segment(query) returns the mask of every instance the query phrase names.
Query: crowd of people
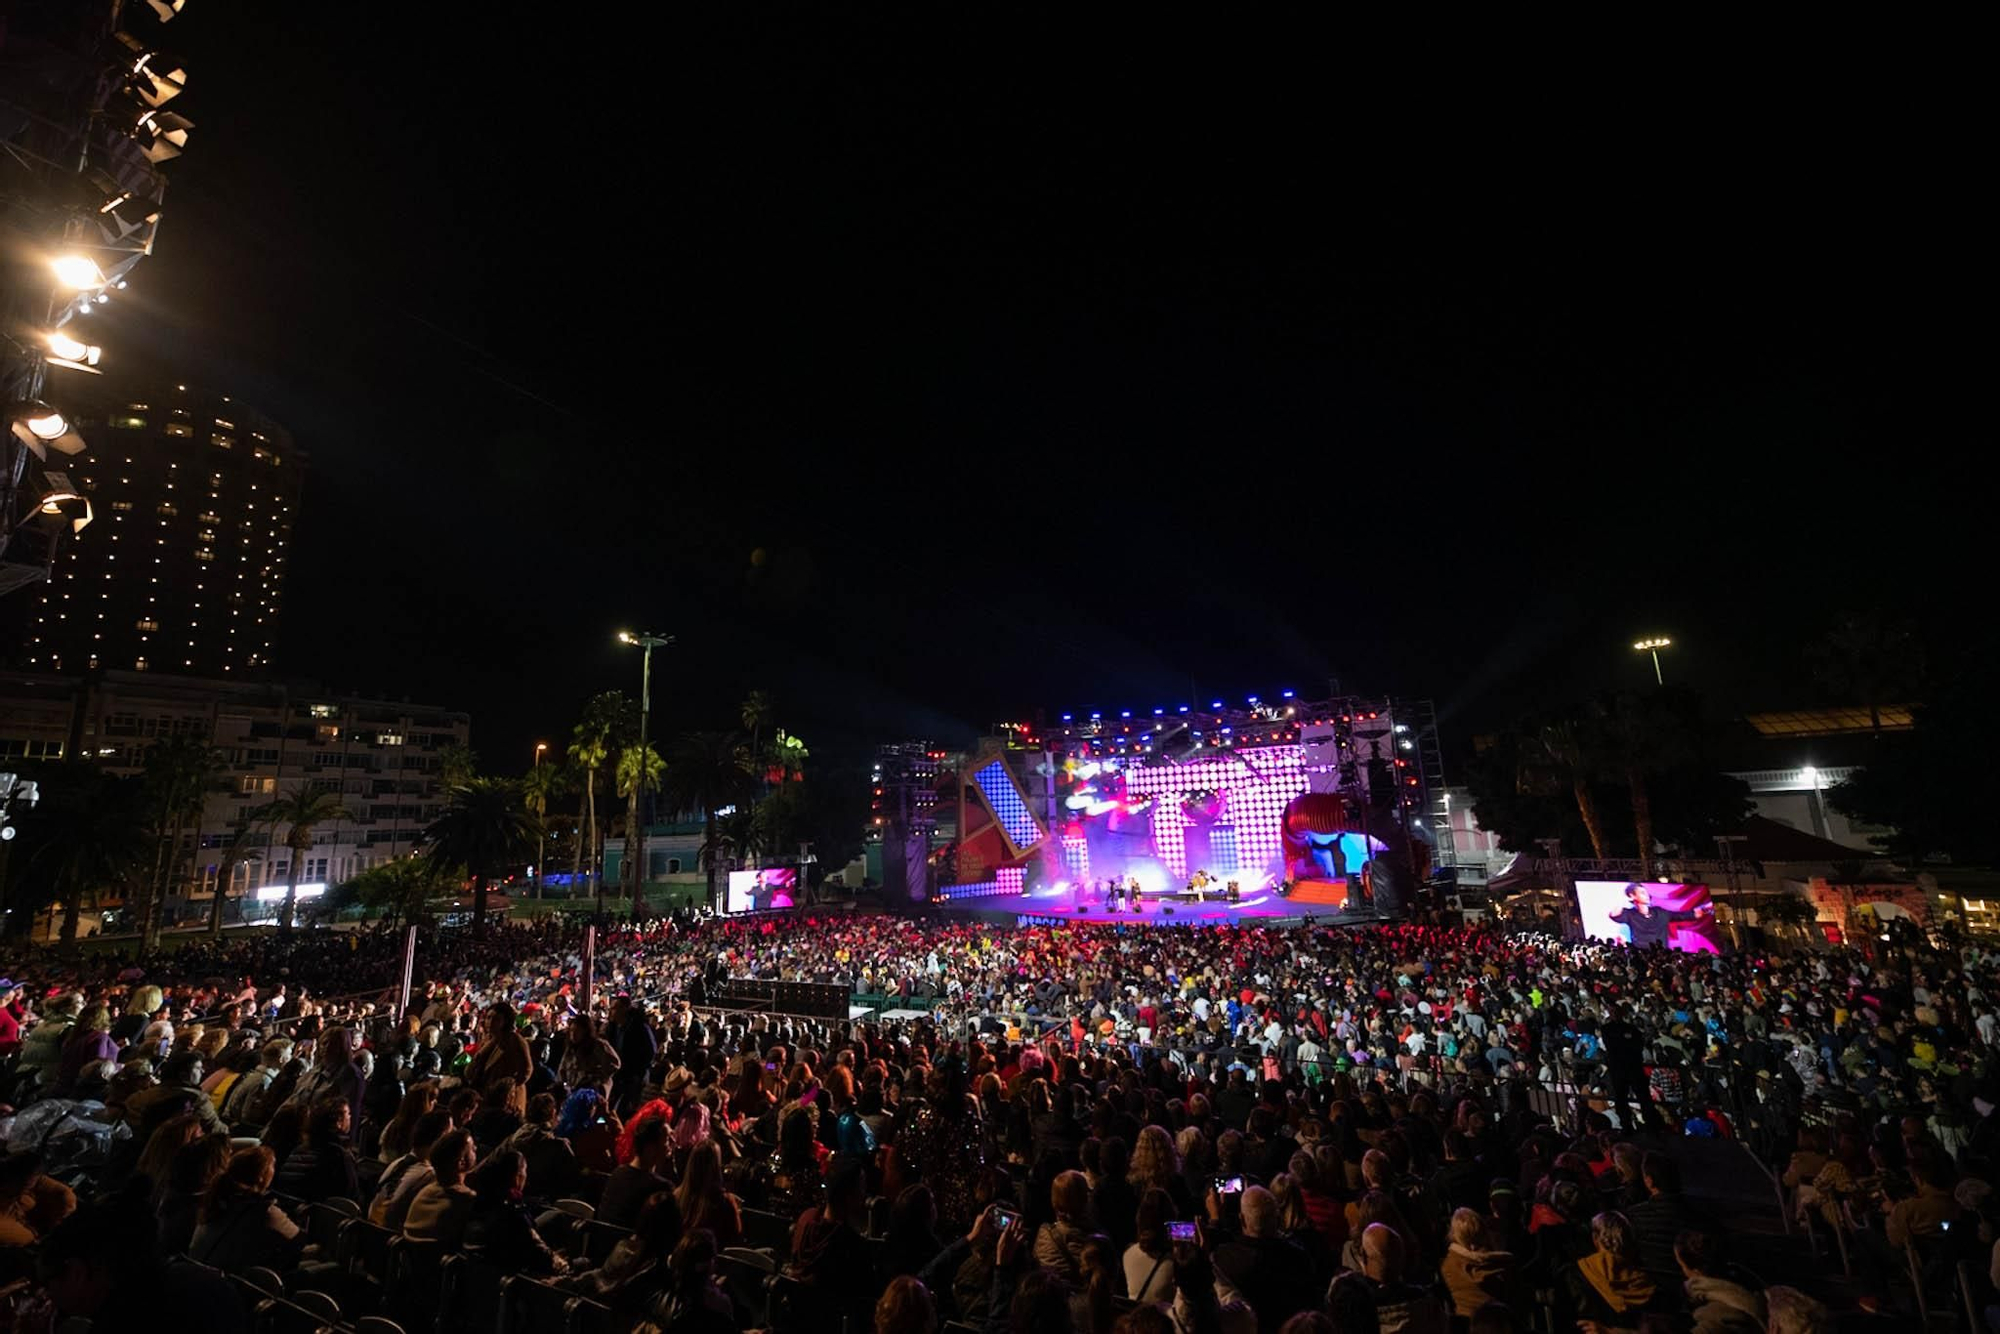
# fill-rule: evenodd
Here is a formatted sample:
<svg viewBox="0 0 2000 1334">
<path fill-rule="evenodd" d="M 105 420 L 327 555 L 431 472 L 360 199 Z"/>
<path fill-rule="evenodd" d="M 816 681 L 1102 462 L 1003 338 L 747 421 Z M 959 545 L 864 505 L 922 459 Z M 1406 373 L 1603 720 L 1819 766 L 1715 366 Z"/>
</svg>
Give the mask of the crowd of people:
<svg viewBox="0 0 2000 1334">
<path fill-rule="evenodd" d="M 734 1329 L 746 1314 L 717 1279 L 739 1247 L 766 1247 L 771 1263 L 814 1294 L 811 1328 L 915 1334 L 954 1320 L 989 1330 L 1233 1334 L 1694 1328 L 1712 1334 L 1817 1331 L 1826 1313 L 1795 1289 L 1766 1286 L 1730 1258 L 1728 1230 L 1681 1194 L 1676 1138 L 1736 1136 L 1783 1175 L 1806 1222 L 1855 1227 L 1882 1277 L 1906 1243 L 1994 1269 L 1995 960 L 1975 949 L 1892 961 L 1825 949 L 1787 959 L 1681 954 L 1462 927 L 1002 927 L 892 916 L 801 914 L 745 921 L 672 921 L 605 932 L 586 989 L 580 933 L 553 924 L 425 934 L 410 1007 L 396 1005 L 400 936 L 307 932 L 199 947 L 152 961 L 39 959 L 1 980 L 0 1258 L 49 1309 L 98 1320 L 184 1308 L 215 1327 L 216 1275 L 263 1265 L 314 1291 L 347 1281 L 306 1238 L 309 1205 L 348 1200 L 371 1225 L 576 1291 L 637 1328 Z M 926 1011 L 901 1025 L 717 1011 L 728 978 L 838 983 L 877 1008 Z M 621 1238 L 607 1253 L 582 1244 L 574 1199 Z"/>
</svg>

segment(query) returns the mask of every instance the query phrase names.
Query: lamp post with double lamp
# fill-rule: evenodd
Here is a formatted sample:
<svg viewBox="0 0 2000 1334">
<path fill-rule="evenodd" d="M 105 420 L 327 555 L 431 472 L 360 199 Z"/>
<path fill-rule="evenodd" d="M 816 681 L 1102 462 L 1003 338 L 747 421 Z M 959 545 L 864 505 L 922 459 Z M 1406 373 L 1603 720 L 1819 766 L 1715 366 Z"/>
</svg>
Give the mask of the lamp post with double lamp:
<svg viewBox="0 0 2000 1334">
<path fill-rule="evenodd" d="M 1664 685 L 1659 655 L 1660 650 L 1672 647 L 1672 640 L 1664 636 L 1652 636 L 1639 639 L 1632 646 L 1634 651 L 1649 653 L 1655 670 L 1656 685 Z"/>
<path fill-rule="evenodd" d="M 671 646 L 675 641 L 673 636 L 663 636 L 650 632 L 620 631 L 618 637 L 621 643 L 642 648 L 642 680 L 640 721 L 638 739 L 638 766 L 628 807 L 628 867 L 620 868 L 629 874 L 631 903 L 634 913 L 638 910 L 641 881 L 637 860 L 643 855 L 643 835 L 636 836 L 631 832 L 637 820 L 641 794 L 645 782 L 650 704 L 650 660 L 653 649 Z M 602 882 L 600 876 L 598 896 L 598 914 L 602 916 Z"/>
</svg>

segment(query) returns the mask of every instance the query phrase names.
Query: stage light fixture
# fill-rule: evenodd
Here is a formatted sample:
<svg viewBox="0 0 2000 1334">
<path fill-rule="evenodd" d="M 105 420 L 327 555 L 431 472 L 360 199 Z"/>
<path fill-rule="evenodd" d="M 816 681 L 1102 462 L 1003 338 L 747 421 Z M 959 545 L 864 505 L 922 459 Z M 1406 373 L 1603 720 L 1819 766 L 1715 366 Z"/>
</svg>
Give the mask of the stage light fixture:
<svg viewBox="0 0 2000 1334">
<path fill-rule="evenodd" d="M 96 262 L 87 256 L 72 253 L 58 256 L 50 259 L 50 266 L 60 284 L 71 289 L 81 291 L 100 289 L 105 286 L 108 280 Z"/>
<path fill-rule="evenodd" d="M 130 69 L 132 92 L 150 107 L 157 108 L 185 91 L 187 76 L 184 65 L 180 60 L 157 51 L 149 50 L 141 40 L 127 33 L 121 32 L 116 35 L 132 54 Z"/>
<path fill-rule="evenodd" d="M 49 448 L 66 455 L 75 455 L 83 452 L 87 445 L 63 413 L 45 403 L 33 402 L 21 406 L 12 413 L 11 427 L 14 434 L 39 459 L 47 461 Z"/>
<path fill-rule="evenodd" d="M 66 474 L 50 471 L 46 477 L 52 489 L 41 497 L 38 506 L 40 513 L 44 515 L 69 518 L 73 534 L 79 533 L 93 521 L 94 513 L 88 499 L 75 489 Z"/>
<path fill-rule="evenodd" d="M 147 162 L 156 164 L 177 157 L 185 148 L 193 122 L 174 113 L 148 107 L 141 102 L 131 123 L 130 134 L 141 147 Z"/>
<path fill-rule="evenodd" d="M 45 338 L 52 355 L 51 363 L 78 369 L 90 369 L 96 366 L 102 355 L 101 347 L 84 343 L 58 330 L 50 332 Z"/>
</svg>

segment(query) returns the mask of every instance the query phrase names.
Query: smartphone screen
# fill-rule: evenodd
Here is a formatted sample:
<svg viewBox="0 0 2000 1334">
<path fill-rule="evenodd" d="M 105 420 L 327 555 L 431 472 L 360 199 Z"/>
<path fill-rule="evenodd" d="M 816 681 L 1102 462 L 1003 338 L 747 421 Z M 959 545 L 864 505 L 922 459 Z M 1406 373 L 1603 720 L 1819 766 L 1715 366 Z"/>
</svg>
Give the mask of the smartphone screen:
<svg viewBox="0 0 2000 1334">
<path fill-rule="evenodd" d="M 994 1226 L 1003 1230 L 1019 1220 L 1020 1216 L 1018 1212 L 1001 1205 L 995 1204 L 990 1207 L 990 1215 Z"/>
<path fill-rule="evenodd" d="M 1219 1177 L 1215 1179 L 1215 1188 L 1218 1193 L 1224 1195 L 1240 1193 L 1244 1188 L 1243 1178 L 1239 1176 Z"/>
<path fill-rule="evenodd" d="M 1196 1240 L 1196 1230 L 1194 1222 L 1172 1221 L 1169 1225 L 1169 1240 L 1176 1242 L 1192 1242 Z"/>
</svg>

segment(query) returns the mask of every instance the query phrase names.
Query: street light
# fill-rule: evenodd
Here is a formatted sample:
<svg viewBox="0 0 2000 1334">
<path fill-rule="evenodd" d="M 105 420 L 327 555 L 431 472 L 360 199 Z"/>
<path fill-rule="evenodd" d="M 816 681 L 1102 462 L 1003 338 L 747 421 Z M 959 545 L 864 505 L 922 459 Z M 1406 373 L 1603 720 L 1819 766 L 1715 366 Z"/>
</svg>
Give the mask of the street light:
<svg viewBox="0 0 2000 1334">
<path fill-rule="evenodd" d="M 534 747 L 534 751 L 533 762 L 535 767 L 539 767 L 543 757 L 544 752 L 549 748 L 548 743 L 542 742 L 537 742 Z"/>
<path fill-rule="evenodd" d="M 1673 641 L 1665 636 L 1654 636 L 1640 639 L 1633 644 L 1634 651 L 1649 653 L 1655 670 L 1656 684 L 1663 685 L 1663 678 L 1658 654 L 1660 650 L 1671 647 Z"/>
<path fill-rule="evenodd" d="M 650 661 L 653 648 L 671 646 L 675 641 L 673 636 L 663 636 L 648 632 L 633 633 L 622 629 L 618 634 L 619 642 L 629 646 L 639 646 L 643 649 L 641 711 L 638 743 L 639 771 L 634 777 L 633 791 L 628 812 L 628 825 L 632 824 L 638 808 L 640 795 L 644 785 L 650 705 Z M 631 877 L 633 908 L 636 914 L 641 883 L 637 865 L 637 855 L 626 857 Z M 635 842 L 628 831 L 628 847 L 635 849 L 638 855 L 643 855 L 643 836 Z M 602 882 L 599 878 L 599 914 L 602 912 Z"/>
</svg>

